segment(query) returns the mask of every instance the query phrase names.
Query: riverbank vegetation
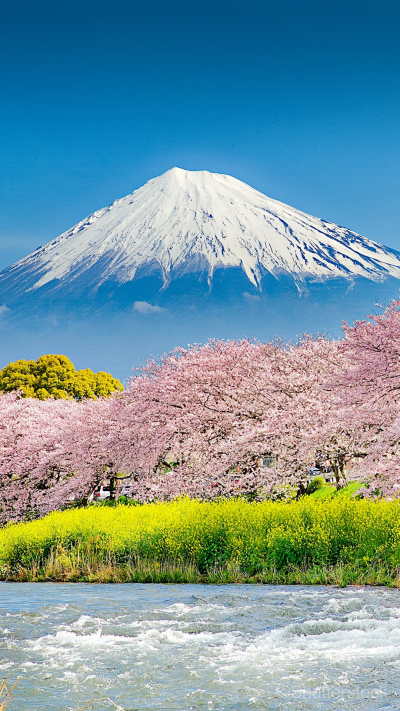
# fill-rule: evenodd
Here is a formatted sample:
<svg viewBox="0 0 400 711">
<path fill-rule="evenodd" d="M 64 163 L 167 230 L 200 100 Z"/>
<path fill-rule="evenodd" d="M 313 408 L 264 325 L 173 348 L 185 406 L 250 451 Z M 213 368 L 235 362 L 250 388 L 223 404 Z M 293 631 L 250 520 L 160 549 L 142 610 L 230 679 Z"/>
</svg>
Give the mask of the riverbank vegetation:
<svg viewBox="0 0 400 711">
<path fill-rule="evenodd" d="M 287 584 L 373 584 L 400 586 L 400 509 L 397 501 L 354 500 L 343 495 L 321 500 L 310 496 L 290 503 L 274 502 L 251 503 L 240 499 L 226 501 L 202 502 L 184 498 L 173 502 L 114 507 L 98 506 L 52 513 L 40 520 L 10 525 L 0 530 L 0 578 L 8 581 L 185 582 L 233 583 L 244 582 Z"/>
<path fill-rule="evenodd" d="M 8 675 L 4 680 L 0 680 L 0 711 L 4 711 L 8 706 L 14 697 L 11 692 L 12 692 L 17 683 L 16 681 L 12 686 L 8 686 L 8 682 L 10 675 Z"/>
</svg>

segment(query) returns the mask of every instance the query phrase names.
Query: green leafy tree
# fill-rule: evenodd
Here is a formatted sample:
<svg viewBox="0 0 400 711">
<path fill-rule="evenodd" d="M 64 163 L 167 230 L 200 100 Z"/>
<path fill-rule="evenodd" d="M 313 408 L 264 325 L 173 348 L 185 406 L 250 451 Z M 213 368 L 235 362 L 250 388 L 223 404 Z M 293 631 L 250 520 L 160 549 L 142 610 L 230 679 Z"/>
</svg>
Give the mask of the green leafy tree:
<svg viewBox="0 0 400 711">
<path fill-rule="evenodd" d="M 42 355 L 37 361 L 31 360 L 19 360 L 8 365 L 0 371 L 0 392 L 22 391 L 24 397 L 31 397 L 44 400 L 50 397 L 58 399 L 72 399 L 81 400 L 85 398 L 107 397 L 114 392 L 123 390 L 123 386 L 120 381 L 108 373 L 102 371 L 95 373 L 89 369 L 81 370 L 76 370 L 72 362 L 65 355 Z"/>
<path fill-rule="evenodd" d="M 306 493 L 308 494 L 312 494 L 318 491 L 324 487 L 325 483 L 325 481 L 323 477 L 319 476 L 317 476 L 309 482 Z"/>
</svg>

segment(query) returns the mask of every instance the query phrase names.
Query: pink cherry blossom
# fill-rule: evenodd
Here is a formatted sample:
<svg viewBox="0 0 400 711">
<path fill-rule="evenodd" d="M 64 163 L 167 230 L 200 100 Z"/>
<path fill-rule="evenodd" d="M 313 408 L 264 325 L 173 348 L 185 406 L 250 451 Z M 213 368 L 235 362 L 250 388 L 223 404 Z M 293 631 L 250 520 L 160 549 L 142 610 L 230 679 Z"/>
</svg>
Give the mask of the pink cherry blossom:
<svg viewBox="0 0 400 711">
<path fill-rule="evenodd" d="M 135 498 L 142 501 L 168 499 L 183 494 L 204 499 L 225 496 L 247 495 L 258 498 L 293 487 L 303 491 L 310 466 L 322 461 L 334 470 L 338 487 L 346 482 L 346 466 L 355 465 L 359 475 L 367 484 L 366 495 L 378 491 L 380 495 L 393 496 L 400 490 L 400 302 L 394 302 L 382 312 L 350 327 L 345 323 L 342 341 L 306 336 L 297 343 L 242 341 L 211 341 L 205 345 L 177 349 L 158 360 L 152 360 L 133 374 L 125 392 L 93 401 L 23 399 L 18 393 L 0 395 L 0 469 L 1 521 L 22 519 L 27 515 L 40 515 L 64 505 L 70 498 L 87 497 L 102 480 L 119 474 L 134 477 Z M 259 466 L 265 454 L 276 460 L 273 467 Z"/>
</svg>

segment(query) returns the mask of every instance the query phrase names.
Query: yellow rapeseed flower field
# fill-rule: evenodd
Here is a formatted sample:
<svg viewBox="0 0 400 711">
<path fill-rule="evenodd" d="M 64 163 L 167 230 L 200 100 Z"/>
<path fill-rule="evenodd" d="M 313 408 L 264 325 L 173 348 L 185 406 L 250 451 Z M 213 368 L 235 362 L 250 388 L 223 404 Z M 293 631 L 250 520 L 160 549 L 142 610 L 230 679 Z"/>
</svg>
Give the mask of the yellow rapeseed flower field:
<svg viewBox="0 0 400 711">
<path fill-rule="evenodd" d="M 95 506 L 52 513 L 41 520 L 7 526 L 0 530 L 0 578 L 11 580 L 60 580 L 117 581 L 236 582 L 352 583 L 398 584 L 400 565 L 400 508 L 398 502 L 359 500 L 339 498 L 323 501 L 305 497 L 299 501 L 288 503 L 272 502 L 250 503 L 240 499 L 206 503 L 184 498 L 171 502 L 133 506 L 119 505 L 115 507 Z"/>
</svg>

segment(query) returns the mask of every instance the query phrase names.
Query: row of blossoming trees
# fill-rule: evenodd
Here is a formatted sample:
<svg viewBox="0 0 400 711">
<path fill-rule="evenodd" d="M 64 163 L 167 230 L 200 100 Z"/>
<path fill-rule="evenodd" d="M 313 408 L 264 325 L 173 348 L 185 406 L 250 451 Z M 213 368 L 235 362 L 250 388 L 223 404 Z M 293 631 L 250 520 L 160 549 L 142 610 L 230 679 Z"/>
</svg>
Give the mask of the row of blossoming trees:
<svg viewBox="0 0 400 711">
<path fill-rule="evenodd" d="M 62 506 L 68 499 L 87 496 L 102 479 L 121 473 L 134 473 L 137 500 L 168 499 L 183 494 L 203 498 L 251 493 L 266 494 L 288 484 L 301 487 L 306 472 L 319 456 L 330 463 L 339 486 L 344 480 L 347 462 L 356 461 L 369 493 L 378 491 L 385 496 L 393 496 L 400 484 L 400 301 L 395 301 L 381 313 L 349 327 L 345 324 L 343 341 L 305 337 L 296 344 L 262 343 L 245 340 L 234 342 L 216 342 L 175 351 L 158 361 L 151 361 L 133 376 L 125 392 L 96 400 L 34 400 L 15 393 L 0 394 L 0 521 L 19 520 L 33 512 L 42 514 Z M 259 457 L 267 452 L 276 456 L 275 468 L 259 468 Z"/>
</svg>

